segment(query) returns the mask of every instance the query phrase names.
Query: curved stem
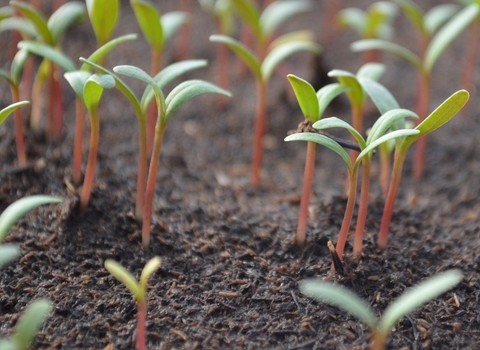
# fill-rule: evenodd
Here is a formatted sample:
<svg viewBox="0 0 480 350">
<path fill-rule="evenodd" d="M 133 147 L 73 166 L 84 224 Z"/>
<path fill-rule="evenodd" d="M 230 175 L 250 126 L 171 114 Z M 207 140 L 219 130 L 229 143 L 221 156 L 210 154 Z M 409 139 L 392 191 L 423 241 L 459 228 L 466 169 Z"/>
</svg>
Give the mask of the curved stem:
<svg viewBox="0 0 480 350">
<path fill-rule="evenodd" d="M 347 203 L 344 216 L 339 234 L 339 237 L 336 246 L 336 250 L 339 257 L 342 258 L 347 238 L 353 215 L 356 198 L 357 180 L 357 167 L 355 169 L 349 172 L 349 186 Z"/>
<path fill-rule="evenodd" d="M 154 144 L 154 146 L 149 169 L 147 183 L 145 199 L 144 211 L 142 229 L 142 242 L 144 247 L 148 247 L 150 239 L 150 228 L 155 187 L 161 149 L 164 134 L 165 130 L 165 125 L 160 121 L 157 122 Z"/>
<path fill-rule="evenodd" d="M 308 210 L 312 188 L 313 178 L 315 166 L 315 156 L 316 144 L 313 142 L 307 142 L 307 150 L 304 174 L 302 195 L 301 199 L 299 212 L 298 217 L 298 221 L 296 234 L 294 240 L 294 244 L 298 246 L 303 246 L 304 242 L 305 244 L 307 226 L 308 222 Z"/>
<path fill-rule="evenodd" d="M 362 163 L 363 169 L 361 189 L 361 194 L 358 212 L 356 228 L 354 236 L 354 245 L 353 250 L 355 258 L 360 258 L 362 253 L 363 245 L 364 231 L 366 220 L 368 208 L 368 201 L 370 178 L 370 171 L 371 161 L 368 156 L 363 159 Z"/>
<path fill-rule="evenodd" d="M 253 145 L 253 153 L 251 175 L 251 182 L 253 187 L 258 187 L 260 183 L 261 172 L 261 168 L 263 153 L 263 145 L 262 143 L 265 130 L 266 118 L 266 82 L 262 80 L 257 82 L 257 94 L 258 96 L 257 107 L 255 129 Z"/>
<path fill-rule="evenodd" d="M 27 158 L 24 137 L 23 114 L 21 108 L 17 108 L 14 112 L 15 134 L 15 138 L 16 144 L 18 165 L 23 168 L 27 166 Z M 14 103 L 18 102 L 20 101 L 19 86 L 11 86 L 11 91 Z"/>
<path fill-rule="evenodd" d="M 138 222 L 141 222 L 143 218 L 145 197 L 146 182 L 147 176 L 147 136 L 146 121 L 143 116 L 139 116 L 138 118 L 139 148 L 139 154 L 137 170 L 137 185 L 135 207 L 135 216 Z"/>
<path fill-rule="evenodd" d="M 147 341 L 146 332 L 147 305 L 146 299 L 145 301 L 137 301 L 137 323 L 136 346 L 136 350 L 145 350 Z"/>
<path fill-rule="evenodd" d="M 391 180 L 383 212 L 377 244 L 379 248 L 385 248 L 388 240 L 389 229 L 394 206 L 402 174 L 403 165 L 405 160 L 406 154 L 406 150 L 402 150 L 401 152 L 396 152 L 393 166 Z"/>
<path fill-rule="evenodd" d="M 81 178 L 82 155 L 83 147 L 84 120 L 84 105 L 80 97 L 77 96 L 75 103 L 76 114 L 75 131 L 74 141 L 73 158 L 72 180 L 75 185 L 80 184 Z"/>
<path fill-rule="evenodd" d="M 90 110 L 90 120 L 91 124 L 90 137 L 89 153 L 85 175 L 84 181 L 80 198 L 80 208 L 82 212 L 86 211 L 91 193 L 97 160 L 98 153 L 99 137 L 100 127 L 100 123 L 98 115 L 98 106 Z"/>
</svg>

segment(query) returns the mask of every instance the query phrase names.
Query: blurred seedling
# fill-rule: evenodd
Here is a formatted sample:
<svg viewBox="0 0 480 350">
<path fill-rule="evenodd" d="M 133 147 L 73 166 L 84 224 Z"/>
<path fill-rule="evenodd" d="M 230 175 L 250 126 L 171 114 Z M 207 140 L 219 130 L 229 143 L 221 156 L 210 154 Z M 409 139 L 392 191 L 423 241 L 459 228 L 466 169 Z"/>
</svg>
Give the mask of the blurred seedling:
<svg viewBox="0 0 480 350">
<path fill-rule="evenodd" d="M 153 273 L 160 267 L 161 263 L 160 257 L 155 257 L 147 262 L 141 274 L 139 281 L 125 268 L 116 261 L 109 259 L 105 261 L 105 268 L 118 280 L 125 285 L 133 296 L 137 304 L 137 321 L 136 344 L 136 350 L 145 350 L 147 347 L 146 323 L 148 311 L 147 304 L 147 294 L 148 282 Z"/>
<path fill-rule="evenodd" d="M 369 327 L 371 334 L 371 350 L 383 350 L 387 348 L 388 337 L 395 325 L 402 319 L 423 305 L 440 296 L 460 283 L 463 278 L 463 274 L 458 270 L 454 270 L 439 273 L 423 281 L 419 284 L 406 290 L 387 307 L 380 318 L 377 317 L 369 302 L 343 286 L 319 280 L 305 280 L 300 282 L 300 290 L 305 295 L 320 302 L 328 304 L 339 308 L 364 323 Z"/>
<path fill-rule="evenodd" d="M 371 50 L 379 50 L 389 52 L 407 61 L 417 70 L 419 77 L 418 96 L 416 111 L 420 118 L 420 123 L 427 117 L 430 106 L 430 95 L 432 71 L 436 63 L 446 49 L 478 16 L 480 12 L 480 6 L 476 4 L 471 4 L 452 16 L 457 7 L 450 4 L 439 5 L 433 8 L 428 12 L 424 14 L 416 4 L 409 0 L 396 0 L 400 7 L 415 28 L 420 32 L 421 40 L 420 50 L 418 55 L 398 44 L 382 39 L 368 39 L 355 42 L 351 45 L 353 51 L 361 52 Z M 417 144 L 414 167 L 414 175 L 417 180 L 423 175 L 425 159 L 426 139 L 422 137 Z"/>
<path fill-rule="evenodd" d="M 154 146 L 149 168 L 146 189 L 143 215 L 142 230 L 142 241 L 145 248 L 149 245 L 153 204 L 153 200 L 162 144 L 168 120 L 178 108 L 195 97 L 204 94 L 218 94 L 230 96 L 230 93 L 210 83 L 200 80 L 188 80 L 181 83 L 174 88 L 166 97 L 162 91 L 161 85 L 157 83 L 155 79 L 139 68 L 134 66 L 123 65 L 114 67 L 114 72 L 129 77 L 142 81 L 148 85 L 150 89 L 146 89 L 142 98 L 141 104 L 144 110 L 150 103 L 152 98 L 154 98 L 157 106 L 158 115 L 155 130 Z M 178 76 L 178 65 L 167 71 L 169 75 L 173 75 Z M 189 66 L 188 71 L 192 66 L 196 66 L 199 63 L 195 61 L 184 61 L 187 62 L 183 69 Z"/>
<path fill-rule="evenodd" d="M 475 76 L 475 70 L 477 61 L 478 53 L 478 43 L 480 40 L 480 13 L 475 20 L 473 20 L 469 26 L 468 31 L 467 51 L 465 55 L 465 64 L 460 84 L 462 88 L 468 91 L 474 92 L 475 86 L 474 80 Z M 459 0 L 464 6 L 468 6 L 474 4 L 480 7 L 480 0 Z"/>
</svg>

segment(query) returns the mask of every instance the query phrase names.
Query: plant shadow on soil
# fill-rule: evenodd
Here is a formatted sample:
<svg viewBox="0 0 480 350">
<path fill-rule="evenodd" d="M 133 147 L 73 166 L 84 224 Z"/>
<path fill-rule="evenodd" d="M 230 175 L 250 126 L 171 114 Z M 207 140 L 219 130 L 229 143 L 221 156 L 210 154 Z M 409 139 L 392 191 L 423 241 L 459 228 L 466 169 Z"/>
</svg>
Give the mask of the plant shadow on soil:
<svg viewBox="0 0 480 350">
<path fill-rule="evenodd" d="M 138 276 L 146 261 L 156 255 L 162 256 L 162 267 L 151 280 L 148 296 L 148 341 L 151 349 L 316 349 L 367 348 L 369 338 L 368 329 L 342 312 L 302 297 L 297 286 L 301 278 L 328 276 L 331 262 L 325 242 L 336 239 L 346 202 L 342 191 L 344 171 L 333 154 L 319 152 L 308 244 L 302 251 L 292 247 L 304 161 L 304 145 L 285 144 L 282 137 L 300 121 L 300 113 L 279 76 L 269 97 L 270 119 L 262 187 L 256 192 L 248 186 L 248 178 L 253 102 L 250 78 L 236 79 L 233 91 L 236 102 L 224 109 L 218 108 L 214 97 L 205 96 L 188 105 L 169 122 L 157 185 L 151 247 L 144 251 L 141 246 L 140 228 L 132 216 L 137 150 L 133 113 L 122 98 L 113 92 L 102 106 L 102 133 L 98 169 L 90 206 L 86 214 L 78 214 L 78 198 L 65 184 L 70 175 L 70 161 L 73 135 L 70 127 L 62 143 L 50 144 L 32 134 L 27 136 L 31 166 L 25 170 L 16 169 L 13 135 L 5 125 L 1 129 L 0 211 L 17 198 L 38 193 L 57 195 L 65 199 L 61 205 L 41 207 L 10 231 L 6 241 L 21 244 L 23 256 L 0 272 L 0 335 L 9 334 L 25 306 L 38 297 L 47 297 L 54 303 L 53 311 L 35 340 L 33 348 L 101 349 L 110 344 L 116 349 L 134 348 L 136 309 L 131 295 L 102 266 L 107 257 L 117 260 Z M 351 260 L 351 245 L 346 248 L 347 277 L 331 277 L 367 299 L 379 314 L 406 288 L 433 274 L 451 268 L 460 268 L 466 276 L 462 283 L 454 290 L 421 308 L 395 326 L 388 345 L 392 348 L 474 349 L 480 347 L 479 282 L 480 145 L 475 141 L 480 130 L 475 95 L 467 111 L 428 139 L 427 171 L 421 183 L 412 181 L 408 163 L 395 209 L 388 248 L 381 252 L 374 245 L 384 203 L 379 188 L 373 185 L 362 260 Z M 343 34 L 324 56 L 326 66 L 357 70 L 358 55 L 341 52 L 353 38 Z M 440 63 L 443 75 L 434 94 L 437 104 L 455 90 L 446 82 L 454 80 L 458 49 L 447 53 Z M 194 21 L 195 35 L 206 33 L 191 50 L 213 61 L 214 44 L 207 46 L 205 39 L 213 30 L 204 18 Z M 411 100 L 412 84 L 395 84 L 395 77 L 387 74 L 384 83 L 406 101 Z M 138 42 L 137 50 L 125 46 L 112 60 L 112 65 L 136 62 L 133 53 L 147 48 Z M 300 65 L 298 76 L 313 77 L 310 57 L 302 56 L 295 63 Z M 68 34 L 86 43 L 91 35 L 86 24 Z M 387 66 L 397 73 L 409 69 L 396 60 L 387 58 Z M 331 114 L 344 115 L 348 106 L 341 100 Z M 215 75 L 215 62 L 203 73 L 205 78 Z M 73 126 L 73 109 L 67 108 L 67 126 Z M 136 30 L 130 16 L 124 32 Z M 300 23 L 315 23 L 316 12 Z M 67 105 L 71 106 L 74 98 L 67 94 Z M 129 16 L 126 5 L 122 15 Z M 401 31 L 399 39 L 408 40 Z"/>
</svg>

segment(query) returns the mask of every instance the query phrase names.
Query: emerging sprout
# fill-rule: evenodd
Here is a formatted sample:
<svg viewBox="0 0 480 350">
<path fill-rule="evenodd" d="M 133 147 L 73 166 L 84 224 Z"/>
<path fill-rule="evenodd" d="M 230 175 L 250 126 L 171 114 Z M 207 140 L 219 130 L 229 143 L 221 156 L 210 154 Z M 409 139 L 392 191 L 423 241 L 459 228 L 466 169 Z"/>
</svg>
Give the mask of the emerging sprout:
<svg viewBox="0 0 480 350">
<path fill-rule="evenodd" d="M 109 259 L 105 261 L 105 267 L 112 275 L 126 286 L 133 296 L 137 304 L 137 324 L 136 345 L 136 349 L 141 350 L 145 350 L 147 342 L 146 328 L 147 310 L 147 295 L 148 281 L 153 273 L 161 266 L 161 260 L 159 257 L 155 257 L 149 260 L 142 271 L 141 276 L 138 282 L 133 275 L 121 265 L 117 262 Z"/>
<path fill-rule="evenodd" d="M 368 302 L 362 299 L 354 293 L 342 286 L 318 280 L 306 280 L 301 282 L 300 287 L 301 292 L 311 298 L 337 307 L 348 313 L 369 326 L 371 332 L 372 340 L 371 350 L 381 350 L 386 349 L 388 336 L 394 326 L 403 318 L 424 304 L 427 303 L 453 288 L 462 280 L 463 276 L 459 270 L 450 270 L 434 276 L 407 290 L 389 305 L 380 318 L 377 318 L 374 312 Z"/>
<path fill-rule="evenodd" d="M 87 11 L 94 31 L 97 42 L 97 46 L 100 47 L 106 44 L 110 40 L 112 33 L 116 27 L 120 13 L 119 4 L 119 0 L 86 0 Z M 104 65 L 106 61 L 102 60 L 101 64 Z"/>
</svg>

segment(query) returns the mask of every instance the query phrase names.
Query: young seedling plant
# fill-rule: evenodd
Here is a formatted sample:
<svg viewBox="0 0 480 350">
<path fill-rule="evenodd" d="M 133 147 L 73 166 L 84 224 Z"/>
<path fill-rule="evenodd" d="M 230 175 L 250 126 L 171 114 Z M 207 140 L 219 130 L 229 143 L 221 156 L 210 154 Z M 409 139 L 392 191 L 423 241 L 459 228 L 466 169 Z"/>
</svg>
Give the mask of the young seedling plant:
<svg viewBox="0 0 480 350">
<path fill-rule="evenodd" d="M 102 73 L 112 76 L 116 83 L 117 89 L 127 98 L 134 109 L 138 125 L 139 145 L 139 151 L 137 175 L 137 190 L 135 202 L 135 216 L 138 221 L 142 222 L 144 215 L 145 197 L 147 182 L 147 165 L 148 161 L 147 150 L 147 112 L 154 96 L 152 88 L 148 84 L 140 100 L 135 94 L 121 78 L 116 74 L 97 64 L 92 61 L 81 58 L 84 63 Z M 199 68 L 205 67 L 207 63 L 205 60 L 188 60 L 172 64 L 166 67 L 153 78 L 159 88 L 162 88 L 175 79 L 186 73 Z"/>
<path fill-rule="evenodd" d="M 371 39 L 375 38 L 390 39 L 393 35 L 393 30 L 392 23 L 397 13 L 397 7 L 391 2 L 380 1 L 372 4 L 368 7 L 366 11 L 356 8 L 345 8 L 339 12 L 337 18 L 341 28 L 352 28 L 363 39 Z M 379 61 L 378 52 L 373 50 L 365 51 L 363 58 L 364 63 Z"/>
<path fill-rule="evenodd" d="M 178 31 L 187 21 L 188 17 L 186 13 L 178 11 L 171 12 L 161 15 L 150 1 L 146 0 L 130 0 L 131 7 L 134 11 L 139 26 L 143 35 L 150 47 L 151 51 L 151 58 L 150 75 L 154 76 L 159 73 L 163 66 L 163 54 L 166 46 Z M 155 130 L 156 116 L 155 104 L 152 104 L 148 113 L 147 122 L 147 154 L 150 155 L 153 147 L 153 142 Z"/>
<path fill-rule="evenodd" d="M 140 280 L 138 282 L 131 273 L 116 261 L 109 259 L 105 261 L 105 267 L 112 275 L 126 286 L 133 296 L 137 304 L 137 322 L 136 345 L 136 350 L 145 350 L 147 345 L 146 323 L 147 317 L 147 294 L 148 282 L 153 273 L 160 267 L 161 263 L 160 257 L 155 257 L 147 262 L 141 274 Z"/>
<path fill-rule="evenodd" d="M 363 162 L 364 171 L 363 175 L 365 179 L 362 184 L 362 190 L 368 194 L 368 185 L 370 162 L 373 151 L 380 145 L 384 143 L 399 138 L 419 134 L 419 130 L 401 129 L 387 132 L 398 119 L 415 116 L 413 112 L 403 109 L 397 109 L 388 112 L 380 117 L 372 127 L 372 131 L 366 141 L 356 129 L 346 122 L 335 117 L 321 119 L 313 124 L 313 128 L 321 130 L 332 128 L 345 128 L 357 142 L 361 151 L 353 162 L 349 155 L 338 142 L 322 134 L 308 132 L 302 133 L 296 133 L 286 137 L 284 141 L 303 141 L 314 142 L 326 147 L 338 154 L 343 160 L 347 167 L 349 183 L 348 186 L 348 195 L 345 213 L 340 230 L 338 240 L 335 248 L 339 257 L 342 258 L 355 206 L 357 187 L 357 177 L 359 165 Z M 361 254 L 363 238 L 363 226 L 362 231 L 356 232 L 354 252 L 357 257 Z M 361 206 L 362 211 L 359 215 L 366 216 L 368 195 L 363 194 Z"/>
<path fill-rule="evenodd" d="M 474 91 L 474 86 L 475 68 L 477 61 L 478 43 L 480 40 L 480 15 L 478 15 L 476 19 L 472 21 L 468 29 L 469 33 L 468 35 L 467 52 L 465 55 L 465 67 L 463 71 L 463 75 L 460 84 L 462 88 L 472 92 Z M 480 6 L 480 0 L 459 0 L 464 6 L 468 6 L 472 4 L 477 4 L 475 5 Z"/>
<path fill-rule="evenodd" d="M 436 275 L 425 280 L 416 286 L 408 289 L 388 306 L 379 319 L 376 315 L 374 311 L 367 301 L 361 298 L 356 294 L 342 286 L 319 280 L 305 280 L 300 283 L 300 289 L 302 293 L 309 297 L 318 301 L 326 303 L 339 308 L 363 322 L 369 327 L 371 334 L 371 350 L 383 350 L 387 348 L 388 337 L 394 326 L 403 318 L 421 306 L 440 296 L 460 283 L 463 278 L 462 272 L 454 269 L 443 272 Z"/>
<path fill-rule="evenodd" d="M 301 125 L 303 129 L 309 131 L 314 123 L 321 119 L 326 109 L 334 98 L 346 91 L 349 88 L 336 83 L 326 85 L 317 92 L 314 89 L 310 83 L 290 73 L 287 77 L 293 89 L 305 120 Z M 305 242 L 308 219 L 308 210 L 312 188 L 315 165 L 316 142 L 308 142 L 307 147 L 302 194 L 298 217 L 297 229 L 294 240 L 294 244 L 298 246 L 303 246 Z"/>
<path fill-rule="evenodd" d="M 414 128 L 419 132 L 416 134 L 407 136 L 395 145 L 395 155 L 391 178 L 383 212 L 377 244 L 381 248 L 385 248 L 387 243 L 390 224 L 393 212 L 394 205 L 401 178 L 403 166 L 407 152 L 411 145 L 423 137 L 447 123 L 451 119 L 465 106 L 469 98 L 469 93 L 465 90 L 459 90 L 449 97 L 426 118 Z"/>
<path fill-rule="evenodd" d="M 415 3 L 409 0 L 397 0 L 397 2 L 415 27 L 421 31 L 421 47 L 418 55 L 406 48 L 395 43 L 380 39 L 370 39 L 354 42 L 351 46 L 352 50 L 360 52 L 374 49 L 389 52 L 407 61 L 417 70 L 419 77 L 418 98 L 416 111 L 420 118 L 420 123 L 427 117 L 430 106 L 430 99 L 431 77 L 433 69 L 436 63 L 446 49 L 478 16 L 480 12 L 480 6 L 476 4 L 471 4 L 460 11 L 445 23 L 452 14 L 452 5 L 441 5 L 431 10 L 424 15 Z M 414 175 L 418 180 L 423 175 L 424 169 L 426 145 L 426 138 L 421 138 L 418 143 L 415 158 Z"/>
<path fill-rule="evenodd" d="M 133 66 L 124 65 L 115 67 L 113 72 L 126 76 L 140 80 L 147 84 L 151 88 L 146 90 L 142 98 L 142 105 L 144 109 L 150 104 L 152 98 L 155 98 L 158 112 L 152 156 L 150 162 L 146 188 L 142 227 L 142 240 L 144 247 L 148 247 L 150 239 L 151 220 L 153 205 L 153 200 L 162 144 L 168 120 L 178 108 L 195 97 L 204 94 L 219 94 L 230 97 L 230 93 L 210 83 L 200 80 L 188 80 L 178 85 L 165 97 L 159 84 L 150 76 L 140 68 Z M 169 72 L 175 74 L 176 72 Z"/>
<path fill-rule="evenodd" d="M 38 131 L 40 127 L 41 112 L 42 100 L 41 96 L 46 80 L 48 80 L 48 112 L 47 135 L 54 140 L 58 140 L 62 132 L 63 122 L 62 90 L 60 81 L 58 78 L 58 66 L 53 62 L 45 58 L 40 65 L 35 79 L 32 96 L 32 109 L 31 124 L 33 129 Z M 83 3 L 78 1 L 72 1 L 63 5 L 54 12 L 47 21 L 34 7 L 25 2 L 11 1 L 10 4 L 23 16 L 31 22 L 37 34 L 36 41 L 48 46 L 53 50 L 59 50 L 60 42 L 64 33 L 70 25 L 82 19 L 85 13 L 85 7 Z"/>
</svg>

